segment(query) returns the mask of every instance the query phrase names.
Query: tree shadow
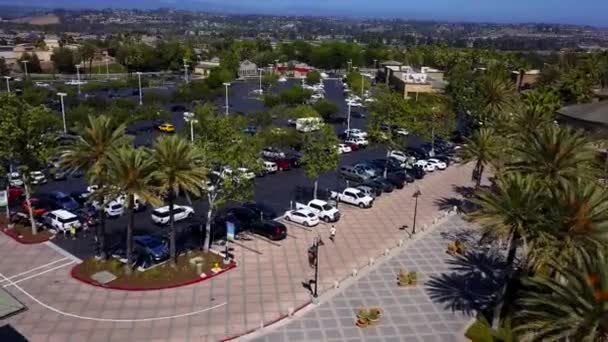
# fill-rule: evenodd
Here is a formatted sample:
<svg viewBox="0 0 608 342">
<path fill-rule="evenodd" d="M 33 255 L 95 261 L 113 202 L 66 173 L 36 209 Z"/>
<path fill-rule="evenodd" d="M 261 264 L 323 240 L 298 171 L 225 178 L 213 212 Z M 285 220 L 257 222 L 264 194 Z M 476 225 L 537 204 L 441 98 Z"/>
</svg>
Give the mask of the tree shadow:
<svg viewBox="0 0 608 342">
<path fill-rule="evenodd" d="M 470 198 L 474 195 L 476 190 L 475 187 L 467 186 L 462 186 L 454 185 L 453 188 L 454 191 L 460 195 L 465 198 Z"/>
<path fill-rule="evenodd" d="M 459 208 L 462 204 L 462 199 L 457 198 L 453 197 L 449 198 L 446 197 L 435 200 L 434 203 L 438 208 L 440 210 L 450 210 L 454 207 L 455 207 Z"/>
<path fill-rule="evenodd" d="M 443 305 L 454 312 L 459 311 L 467 315 L 483 312 L 494 306 L 499 293 L 506 280 L 505 274 L 507 267 L 504 256 L 492 249 L 472 250 L 447 261 L 450 266 L 451 272 L 431 277 L 425 284 L 426 290 L 432 300 Z"/>
</svg>

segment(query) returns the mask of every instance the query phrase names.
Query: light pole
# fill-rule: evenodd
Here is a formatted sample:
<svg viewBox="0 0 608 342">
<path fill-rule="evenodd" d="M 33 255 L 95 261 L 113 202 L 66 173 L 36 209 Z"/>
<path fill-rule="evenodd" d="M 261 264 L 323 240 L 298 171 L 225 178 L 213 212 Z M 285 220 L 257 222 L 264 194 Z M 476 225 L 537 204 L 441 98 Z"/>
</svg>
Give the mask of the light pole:
<svg viewBox="0 0 608 342">
<path fill-rule="evenodd" d="M 184 119 L 185 121 L 190 123 L 190 132 L 191 142 L 194 142 L 194 132 L 193 125 L 199 121 L 197 120 L 195 120 L 194 117 L 194 113 L 188 112 L 184 112 Z"/>
<path fill-rule="evenodd" d="M 412 235 L 416 234 L 416 220 L 417 214 L 418 196 L 419 198 L 422 194 L 418 186 L 416 189 L 416 191 L 413 195 L 413 196 L 415 199 L 415 204 L 413 222 Z"/>
<path fill-rule="evenodd" d="M 351 105 L 352 104 L 348 103 L 348 107 L 347 124 L 347 138 L 351 137 L 350 136 L 350 130 L 351 112 Z"/>
<path fill-rule="evenodd" d="M 78 93 L 80 96 L 81 92 L 81 89 L 80 74 L 79 70 L 81 66 L 80 64 L 75 65 L 75 66 L 77 70 L 77 81 Z"/>
<path fill-rule="evenodd" d="M 434 140 L 435 142 L 434 133 L 434 122 L 435 120 L 436 106 L 432 107 L 432 112 L 431 131 L 432 137 L 431 146 L 431 150 L 429 154 L 432 158 L 433 157 L 435 156 L 434 147 Z"/>
<path fill-rule="evenodd" d="M 364 76 L 362 72 L 360 72 L 361 74 L 361 87 L 362 87 L 361 92 L 362 98 L 364 94 Z"/>
<path fill-rule="evenodd" d="M 374 68 L 377 69 L 377 59 L 374 59 Z"/>
<path fill-rule="evenodd" d="M 228 92 L 228 88 L 231 84 L 228 82 L 224 82 L 223 84 L 225 87 L 225 115 L 228 116 L 229 112 L 229 107 Z"/>
<path fill-rule="evenodd" d="M 107 58 L 105 59 L 106 67 L 106 73 L 108 79 L 109 77 L 109 59 Z"/>
<path fill-rule="evenodd" d="M 278 59 L 275 59 L 275 72 L 278 73 L 279 61 Z"/>
<path fill-rule="evenodd" d="M 263 93 L 262 84 L 262 76 L 263 68 L 258 68 L 259 74 L 259 93 L 261 94 Z"/>
<path fill-rule="evenodd" d="M 9 93 L 11 92 L 10 87 L 10 81 L 11 77 L 9 76 L 4 76 L 5 80 L 6 80 L 6 84 L 7 92 Z"/>
<path fill-rule="evenodd" d="M 136 73 L 138 76 L 139 94 L 139 105 L 141 106 L 143 103 L 142 93 L 141 76 L 142 73 L 140 72 L 136 72 Z"/>
<path fill-rule="evenodd" d="M 65 110 L 64 101 L 64 97 L 67 96 L 67 93 L 58 92 L 57 94 L 60 98 L 62 112 L 63 126 L 64 134 L 67 134 L 67 128 Z"/>
<path fill-rule="evenodd" d="M 186 84 L 190 83 L 189 82 L 188 77 L 188 69 L 189 65 L 186 63 L 186 59 L 183 59 L 184 65 L 183 63 L 184 69 L 184 75 Z"/>
<path fill-rule="evenodd" d="M 23 60 L 22 62 L 24 66 L 24 69 L 25 75 L 24 79 L 27 79 L 28 77 L 27 63 L 30 61 L 27 60 Z"/>
<path fill-rule="evenodd" d="M 347 61 L 348 65 L 348 71 L 346 72 L 350 73 L 352 64 L 352 59 L 349 59 L 348 63 Z"/>
</svg>

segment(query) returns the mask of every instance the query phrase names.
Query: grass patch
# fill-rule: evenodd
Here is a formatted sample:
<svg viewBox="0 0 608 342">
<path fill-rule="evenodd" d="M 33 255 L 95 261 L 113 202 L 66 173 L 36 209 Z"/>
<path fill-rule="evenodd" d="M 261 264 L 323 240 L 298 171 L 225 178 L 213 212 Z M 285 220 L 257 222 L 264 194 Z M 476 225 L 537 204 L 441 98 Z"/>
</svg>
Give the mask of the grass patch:
<svg viewBox="0 0 608 342">
<path fill-rule="evenodd" d="M 35 244 L 44 242 L 48 241 L 54 237 L 54 234 L 48 231 L 44 230 L 40 230 L 34 235 L 32 234 L 31 227 L 19 223 L 15 223 L 12 228 L 8 229 L 8 221 L 4 215 L 0 217 L 0 227 L 4 232 L 7 235 L 11 237 L 21 243 L 26 244 Z"/>
<path fill-rule="evenodd" d="M 124 264 L 115 259 L 111 259 L 103 261 L 92 258 L 86 259 L 72 270 L 72 275 L 76 278 L 88 283 L 98 285 L 91 278 L 95 273 L 103 271 L 108 271 L 118 278 L 103 286 L 108 288 L 130 290 L 152 290 L 175 287 L 193 283 L 215 274 L 210 270 L 217 265 L 223 269 L 234 267 L 234 264 L 224 265 L 222 262 L 222 257 L 213 253 L 205 253 L 201 251 L 193 251 L 189 253 L 179 256 L 177 262 L 177 266 L 173 267 L 168 261 L 161 265 L 144 271 L 134 270 L 130 276 L 125 273 Z M 202 278 L 200 274 L 198 274 L 195 266 L 190 264 L 190 260 L 196 257 L 202 257 L 202 271 L 206 276 Z"/>
</svg>

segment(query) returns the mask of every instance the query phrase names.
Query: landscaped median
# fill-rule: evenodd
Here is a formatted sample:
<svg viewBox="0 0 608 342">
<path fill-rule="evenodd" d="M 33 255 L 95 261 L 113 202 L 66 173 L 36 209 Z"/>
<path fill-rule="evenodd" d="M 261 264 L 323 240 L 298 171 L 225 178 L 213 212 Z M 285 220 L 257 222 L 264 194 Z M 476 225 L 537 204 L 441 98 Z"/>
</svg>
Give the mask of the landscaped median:
<svg viewBox="0 0 608 342">
<path fill-rule="evenodd" d="M 210 252 L 192 251 L 177 257 L 177 264 L 174 268 L 168 261 L 143 271 L 134 269 L 130 276 L 125 273 L 124 264 L 119 260 L 112 258 L 106 261 L 90 258 L 75 266 L 71 272 L 72 277 L 76 279 L 91 285 L 111 289 L 133 291 L 159 290 L 184 286 L 200 282 L 221 274 L 236 267 L 236 263 L 223 264 L 223 256 Z M 99 281 L 100 274 L 110 281 L 104 282 Z"/>
<path fill-rule="evenodd" d="M 0 219 L 0 229 L 7 235 L 12 238 L 16 241 L 22 244 L 35 244 L 42 243 L 48 241 L 54 237 L 54 233 L 46 230 L 39 230 L 35 235 L 33 234 L 30 226 L 26 226 L 19 223 L 15 223 L 10 225 L 7 220 L 3 215 Z"/>
</svg>

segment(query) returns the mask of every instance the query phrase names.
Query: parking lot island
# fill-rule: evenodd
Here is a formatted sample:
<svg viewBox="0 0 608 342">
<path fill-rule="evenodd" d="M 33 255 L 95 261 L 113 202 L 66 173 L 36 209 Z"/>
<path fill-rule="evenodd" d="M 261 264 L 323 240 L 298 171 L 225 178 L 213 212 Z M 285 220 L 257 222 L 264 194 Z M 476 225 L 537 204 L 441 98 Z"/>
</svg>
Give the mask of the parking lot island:
<svg viewBox="0 0 608 342">
<path fill-rule="evenodd" d="M 31 228 L 25 225 L 21 224 L 15 224 L 11 227 L 6 224 L 6 218 L 3 216 L 0 220 L 0 228 L 5 234 L 21 244 L 26 244 L 26 245 L 43 243 L 53 239 L 55 234 L 47 230 L 42 230 L 38 232 L 34 235 L 31 231 Z"/>
</svg>

